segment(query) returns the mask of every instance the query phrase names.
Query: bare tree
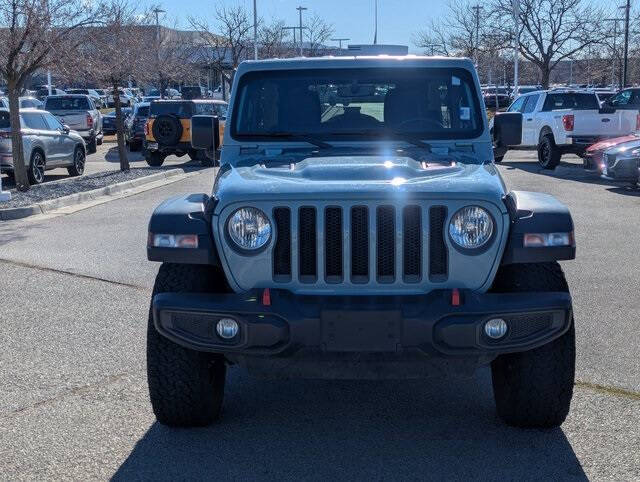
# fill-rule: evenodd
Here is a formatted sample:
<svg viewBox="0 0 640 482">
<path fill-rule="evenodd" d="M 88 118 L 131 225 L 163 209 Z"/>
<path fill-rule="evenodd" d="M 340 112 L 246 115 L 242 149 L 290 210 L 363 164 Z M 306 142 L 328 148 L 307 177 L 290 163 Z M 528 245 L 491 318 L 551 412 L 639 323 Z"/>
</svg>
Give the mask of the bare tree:
<svg viewBox="0 0 640 482">
<path fill-rule="evenodd" d="M 334 32 L 334 28 L 332 24 L 327 23 L 323 18 L 316 14 L 315 14 L 310 17 L 307 23 L 306 31 L 308 44 L 307 54 L 311 57 L 322 55 L 321 50 L 325 48 L 325 44 L 332 36 Z"/>
<path fill-rule="evenodd" d="M 85 41 L 79 31 L 83 28 L 98 23 L 102 14 L 102 4 L 81 0 L 0 0 L 0 75 L 4 77 L 7 83 L 10 111 L 10 118 L 14 172 L 17 190 L 27 191 L 30 186 L 25 163 L 19 116 L 19 95 L 27 79 L 38 70 L 56 67 L 65 56 L 58 55 L 59 51 L 69 54 Z"/>
<path fill-rule="evenodd" d="M 223 6 L 216 9 L 215 23 L 213 28 L 205 18 L 190 17 L 189 22 L 192 28 L 200 34 L 202 43 L 206 50 L 203 60 L 220 73 L 225 81 L 231 84 L 235 70 L 241 61 L 246 59 L 248 50 L 252 44 L 252 34 L 253 24 L 247 12 L 242 6 L 228 7 Z"/>
<path fill-rule="evenodd" d="M 604 18 L 603 12 L 583 0 L 520 0 L 520 21 L 521 29 L 519 49 L 522 56 L 536 66 L 540 72 L 540 80 L 543 87 L 548 88 L 551 73 L 558 63 L 584 51 L 587 47 L 601 44 L 607 37 L 601 19 Z M 494 11 L 503 21 L 495 23 L 495 28 L 502 30 L 505 34 L 509 32 L 512 12 L 511 0 L 494 0 Z"/>
<path fill-rule="evenodd" d="M 116 129 L 120 168 L 123 172 L 130 169 L 124 137 L 124 117 L 122 111 L 120 99 L 120 88 L 124 87 L 132 78 L 141 78 L 149 69 L 152 64 L 149 58 L 149 47 L 154 36 L 154 27 L 150 26 L 149 14 L 141 14 L 126 0 L 113 0 L 106 9 L 103 23 L 100 27 L 91 29 L 90 39 L 85 46 L 88 51 L 80 57 L 87 70 L 87 74 L 94 83 L 107 84 L 112 91 L 116 116 Z M 66 62 L 67 66 L 74 65 L 70 62 Z M 80 65 L 74 71 L 79 71 Z"/>
<path fill-rule="evenodd" d="M 413 40 L 415 45 L 424 49 L 425 53 L 450 56 L 454 55 L 472 58 L 475 54 L 486 50 L 485 40 L 490 35 L 495 35 L 496 33 L 493 27 L 492 11 L 488 8 L 474 13 L 473 4 L 470 0 L 450 0 L 447 4 L 447 12 L 437 20 L 432 20 L 427 28 L 415 34 Z"/>
<path fill-rule="evenodd" d="M 258 36 L 259 50 L 259 56 L 262 58 L 283 58 L 291 56 L 294 49 L 290 40 L 289 31 L 285 29 L 285 22 L 280 19 L 274 19 L 270 25 L 265 25 L 261 22 L 259 26 Z"/>
<path fill-rule="evenodd" d="M 155 35 L 149 44 L 154 46 L 152 51 L 148 53 L 147 71 L 146 80 L 156 84 L 163 98 L 170 82 L 179 82 L 192 76 L 194 72 L 191 63 L 194 53 L 194 46 L 197 42 L 196 37 L 201 37 L 197 33 L 179 30 L 176 23 L 170 28 L 162 27 L 154 28 Z"/>
</svg>

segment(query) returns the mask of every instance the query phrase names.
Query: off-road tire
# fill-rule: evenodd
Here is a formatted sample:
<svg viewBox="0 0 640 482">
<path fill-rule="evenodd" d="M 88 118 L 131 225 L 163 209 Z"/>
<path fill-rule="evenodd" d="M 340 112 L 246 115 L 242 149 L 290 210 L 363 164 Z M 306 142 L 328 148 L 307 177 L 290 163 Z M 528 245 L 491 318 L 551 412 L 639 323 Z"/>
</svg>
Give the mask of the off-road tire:
<svg viewBox="0 0 640 482">
<path fill-rule="evenodd" d="M 157 151 L 152 151 L 154 152 L 147 152 L 145 155 L 145 159 L 148 165 L 152 167 L 161 167 L 165 159 L 165 156 L 161 154 L 161 153 Z"/>
<path fill-rule="evenodd" d="M 147 338 L 147 376 L 151 404 L 157 420 L 164 425 L 176 427 L 190 427 L 210 425 L 219 418 L 223 402 L 226 371 L 226 366 L 221 356 L 191 350 L 178 345 L 158 333 L 154 325 L 151 306 L 149 312 Z M 215 278 L 216 272 L 207 266 L 172 264 L 164 263 L 160 268 L 156 278 L 152 296 L 164 292 L 208 292 L 220 282 Z"/>
<path fill-rule="evenodd" d="M 70 176 L 81 176 L 84 172 L 86 160 L 86 156 L 84 150 L 80 147 L 76 147 L 74 151 L 74 156 L 73 165 L 67 168 L 67 170 Z"/>
<path fill-rule="evenodd" d="M 550 428 L 559 426 L 563 423 L 569 411 L 573 392 L 575 373 L 575 330 L 572 318 L 570 328 L 566 333 L 553 341 L 538 348 L 524 352 L 502 355 L 493 361 L 491 366 L 494 397 L 498 414 L 508 425 L 526 428 Z M 504 293 L 509 292 L 542 292 L 557 291 L 568 292 L 568 286 L 561 268 L 557 262 L 544 263 L 504 265 L 498 273 L 492 291 Z"/>
<path fill-rule="evenodd" d="M 555 143 L 554 139 L 552 134 L 545 134 L 540 139 L 537 150 L 539 163 L 542 168 L 552 170 L 556 168 L 560 162 L 562 153 Z"/>
<path fill-rule="evenodd" d="M 179 118 L 175 115 L 169 114 L 162 114 L 155 117 L 152 127 L 152 133 L 156 142 L 162 145 L 173 146 L 179 142 L 183 133 L 183 128 Z"/>
</svg>

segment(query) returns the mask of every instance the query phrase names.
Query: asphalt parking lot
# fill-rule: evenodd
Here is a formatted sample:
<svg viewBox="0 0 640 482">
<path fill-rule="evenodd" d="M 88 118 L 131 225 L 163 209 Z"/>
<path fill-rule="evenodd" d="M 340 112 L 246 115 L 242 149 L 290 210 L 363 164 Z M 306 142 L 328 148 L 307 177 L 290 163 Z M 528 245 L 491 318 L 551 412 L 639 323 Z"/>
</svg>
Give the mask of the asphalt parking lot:
<svg viewBox="0 0 640 482">
<path fill-rule="evenodd" d="M 574 300 L 578 352 L 577 379 L 570 416 L 560 430 L 516 430 L 503 425 L 495 414 L 489 372 L 484 370 L 471 380 L 448 380 L 361 382 L 292 380 L 257 381 L 236 369 L 230 369 L 221 423 L 208 429 L 172 430 L 156 424 L 148 402 L 145 371 L 145 330 L 150 291 L 158 265 L 146 261 L 145 243 L 148 217 L 160 201 L 173 194 L 210 191 L 215 170 L 207 168 L 189 179 L 63 216 L 44 216 L 0 223 L 0 381 L 0 478 L 5 479 L 234 479 L 487 479 L 491 480 L 574 479 L 640 480 L 640 258 L 637 239 L 640 222 L 640 192 L 613 185 L 582 171 L 578 158 L 566 159 L 556 171 L 541 171 L 530 153 L 509 153 L 499 169 L 511 189 L 551 192 L 571 208 L 576 228 L 577 260 L 563 263 Z"/>
</svg>

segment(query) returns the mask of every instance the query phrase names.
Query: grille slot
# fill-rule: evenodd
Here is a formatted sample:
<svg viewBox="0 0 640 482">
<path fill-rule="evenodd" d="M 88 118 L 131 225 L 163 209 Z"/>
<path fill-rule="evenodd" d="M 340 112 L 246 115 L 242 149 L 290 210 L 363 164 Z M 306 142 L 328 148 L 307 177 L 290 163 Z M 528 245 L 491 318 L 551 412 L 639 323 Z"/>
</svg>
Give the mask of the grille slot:
<svg viewBox="0 0 640 482">
<path fill-rule="evenodd" d="M 410 205 L 403 208 L 403 274 L 405 282 L 418 282 L 421 278 L 422 254 L 422 243 L 421 210 L 419 206 L 415 205 Z"/>
<path fill-rule="evenodd" d="M 369 217 L 368 208 L 364 206 L 354 206 L 351 210 L 351 278 L 353 283 L 364 283 L 368 282 L 369 274 Z"/>
<path fill-rule="evenodd" d="M 392 206 L 378 206 L 376 213 L 376 248 L 377 280 L 382 283 L 390 283 L 394 281 L 395 277 L 395 208 Z"/>
<path fill-rule="evenodd" d="M 287 281 L 291 279 L 291 214 L 289 209 L 278 207 L 273 210 L 273 214 L 276 226 L 277 238 L 274 248 L 273 255 L 273 271 L 276 278 L 282 281 Z"/>
<path fill-rule="evenodd" d="M 300 281 L 305 282 L 315 282 L 317 279 L 317 245 L 316 212 L 315 208 L 311 207 L 302 207 L 299 211 L 299 263 Z"/>
<path fill-rule="evenodd" d="M 448 253 L 444 238 L 444 226 L 447 214 L 445 206 L 432 206 L 429 212 L 430 225 L 429 236 L 429 279 L 432 281 L 442 281 L 446 280 L 448 269 Z"/>
<path fill-rule="evenodd" d="M 342 239 L 343 230 L 342 209 L 338 207 L 328 207 L 325 211 L 325 274 L 327 282 L 338 283 L 342 281 L 343 252 Z"/>
</svg>

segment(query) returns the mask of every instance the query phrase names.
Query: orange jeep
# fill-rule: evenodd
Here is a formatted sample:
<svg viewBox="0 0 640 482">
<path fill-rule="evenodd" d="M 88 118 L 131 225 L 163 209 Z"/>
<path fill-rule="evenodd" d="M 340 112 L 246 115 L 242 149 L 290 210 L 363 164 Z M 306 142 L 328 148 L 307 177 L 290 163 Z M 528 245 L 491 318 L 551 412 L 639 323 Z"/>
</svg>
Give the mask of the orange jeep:
<svg viewBox="0 0 640 482">
<path fill-rule="evenodd" d="M 147 163 L 151 166 L 156 167 L 162 165 L 166 157 L 173 154 L 179 157 L 188 154 L 192 160 L 200 160 L 203 165 L 212 165 L 215 161 L 206 156 L 206 151 L 194 149 L 191 144 L 191 116 L 196 115 L 217 115 L 220 120 L 220 139 L 222 143 L 227 112 L 227 103 L 221 100 L 193 99 L 191 100 L 155 100 L 151 102 L 149 118 L 146 123 L 145 128 L 144 155 Z"/>
</svg>

